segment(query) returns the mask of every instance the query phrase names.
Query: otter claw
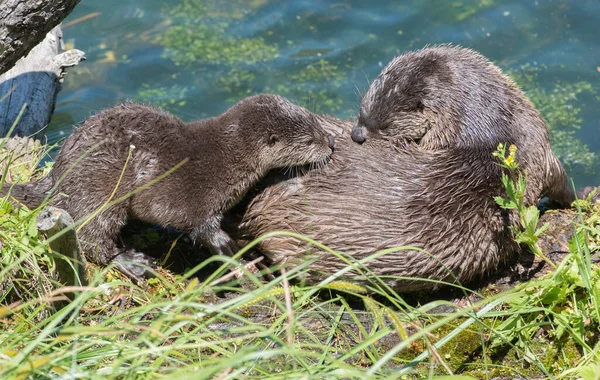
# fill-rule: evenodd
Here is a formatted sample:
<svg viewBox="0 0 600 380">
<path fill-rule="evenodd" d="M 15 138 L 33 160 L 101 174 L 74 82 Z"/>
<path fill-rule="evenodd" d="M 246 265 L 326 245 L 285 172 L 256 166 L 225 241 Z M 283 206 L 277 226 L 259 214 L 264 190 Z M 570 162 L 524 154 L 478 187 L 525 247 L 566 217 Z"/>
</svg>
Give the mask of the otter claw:
<svg viewBox="0 0 600 380">
<path fill-rule="evenodd" d="M 154 269 L 157 267 L 153 262 L 153 258 L 141 252 L 131 251 L 127 251 L 121 253 L 114 257 L 112 261 L 114 262 L 118 270 L 127 276 L 132 280 L 137 283 L 141 282 L 146 279 L 155 277 L 154 272 L 150 269 Z"/>
</svg>

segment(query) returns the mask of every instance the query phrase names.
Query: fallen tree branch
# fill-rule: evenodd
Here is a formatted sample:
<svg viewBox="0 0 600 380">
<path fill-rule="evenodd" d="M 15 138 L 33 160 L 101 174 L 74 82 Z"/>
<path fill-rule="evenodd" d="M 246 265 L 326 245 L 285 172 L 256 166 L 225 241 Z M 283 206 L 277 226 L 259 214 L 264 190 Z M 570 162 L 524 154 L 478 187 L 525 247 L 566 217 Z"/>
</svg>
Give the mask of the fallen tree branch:
<svg viewBox="0 0 600 380">
<path fill-rule="evenodd" d="M 40 140 L 44 135 L 44 129 L 50 121 L 58 93 L 60 89 L 65 67 L 77 65 L 85 57 L 82 51 L 75 49 L 63 51 L 62 32 L 59 25 L 49 32 L 44 40 L 36 46 L 11 69 L 0 75 L 0 137 L 4 137 L 15 121 L 23 105 L 27 105 L 13 134 L 20 136 L 31 136 Z"/>
<path fill-rule="evenodd" d="M 40 43 L 52 29 L 62 21 L 74 8 L 81 0 L 1 0 L 0 5 L 0 74 L 12 68 L 19 59 L 27 54 L 32 48 Z"/>
</svg>

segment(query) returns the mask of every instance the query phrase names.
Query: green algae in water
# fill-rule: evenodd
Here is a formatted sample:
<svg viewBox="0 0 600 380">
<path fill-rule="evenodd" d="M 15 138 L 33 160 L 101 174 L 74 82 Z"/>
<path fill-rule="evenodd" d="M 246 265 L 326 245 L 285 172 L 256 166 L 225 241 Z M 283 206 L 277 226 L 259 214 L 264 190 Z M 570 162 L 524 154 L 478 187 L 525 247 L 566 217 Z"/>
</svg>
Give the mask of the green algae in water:
<svg viewBox="0 0 600 380">
<path fill-rule="evenodd" d="M 172 60 L 177 64 L 193 70 L 200 64 L 226 65 L 230 66 L 256 63 L 272 60 L 278 57 L 278 50 L 276 46 L 266 43 L 262 37 L 254 37 L 250 38 L 237 35 L 232 31 L 232 22 L 242 20 L 252 14 L 267 2 L 263 1 L 236 1 L 217 3 L 204 0 L 185 0 L 181 4 L 169 9 L 165 9 L 166 13 L 173 18 L 176 23 L 168 27 L 166 31 L 156 38 L 156 42 L 165 47 L 164 56 Z"/>
<path fill-rule="evenodd" d="M 192 25 L 174 26 L 169 28 L 166 33 L 158 38 L 157 42 L 166 47 L 164 56 L 171 59 L 177 64 L 193 70 L 197 69 L 199 64 L 229 65 L 252 64 L 272 60 L 278 57 L 278 51 L 275 46 L 266 44 L 262 38 L 238 38 L 228 34 L 224 27 L 219 24 L 215 25 Z"/>
<path fill-rule="evenodd" d="M 176 84 L 169 87 L 165 86 L 157 87 L 153 87 L 149 84 L 143 84 L 141 88 L 138 91 L 137 101 L 144 103 L 151 103 L 156 106 L 166 110 L 174 111 L 186 105 L 186 99 L 187 87 L 182 87 Z"/>
<path fill-rule="evenodd" d="M 277 92 L 314 111 L 328 113 L 344 118 L 356 115 L 361 93 L 389 60 L 395 55 L 430 44 L 450 42 L 475 49 L 493 60 L 509 63 L 516 76 L 530 77 L 530 69 L 521 69 L 522 63 L 528 62 L 537 69 L 536 76 L 519 81 L 550 125 L 553 147 L 579 186 L 597 184 L 599 177 L 597 170 L 598 138 L 594 135 L 597 95 L 592 92 L 598 85 L 596 40 L 590 38 L 596 30 L 591 15 L 595 6 L 588 2 L 535 2 L 455 1 L 441 5 L 432 1 L 362 3 L 357 1 L 327 3 L 322 2 L 278 3 L 271 0 L 237 0 L 225 2 L 210 0 L 180 0 L 166 3 L 156 1 L 119 3 L 111 0 L 107 3 L 83 3 L 75 9 L 73 17 L 80 17 L 95 11 L 102 13 L 97 19 L 78 24 L 66 34 L 72 44 L 88 53 L 88 61 L 72 70 L 60 96 L 56 114 L 48 135 L 51 143 L 62 137 L 79 121 L 101 108 L 132 98 L 159 105 L 187 119 L 211 116 L 223 111 L 235 101 L 254 93 Z M 339 71 L 340 80 L 303 78 L 309 66 L 316 67 L 321 58 Z M 113 52 L 116 60 L 102 61 L 102 52 Z"/>
<path fill-rule="evenodd" d="M 288 74 L 289 82 L 284 84 L 281 80 L 273 87 L 267 87 L 268 91 L 280 94 L 294 100 L 303 105 L 313 112 L 318 113 L 335 113 L 341 110 L 344 101 L 336 90 L 339 88 L 346 79 L 345 74 L 335 65 L 324 59 L 320 59 L 319 61 L 309 64 L 293 74 Z"/>
<path fill-rule="evenodd" d="M 572 173 L 578 170 L 589 175 L 593 174 L 597 169 L 599 162 L 597 154 L 590 151 L 589 147 L 574 135 L 582 126 L 580 97 L 598 95 L 589 82 L 581 81 L 568 83 L 561 81 L 556 81 L 550 84 L 541 82 L 539 75 L 548 68 L 524 65 L 517 70 L 509 70 L 508 73 L 523 90 L 546 121 L 550 132 L 551 143 L 553 151 L 561 161 L 568 173 Z"/>
<path fill-rule="evenodd" d="M 278 46 L 268 42 L 261 36 L 244 37 L 236 35 L 233 27 L 258 12 L 268 1 L 257 1 L 249 3 L 236 1 L 228 5 L 217 4 L 209 1 L 185 1 L 165 12 L 176 21 L 155 39 L 157 43 L 165 47 L 163 57 L 172 60 L 175 64 L 200 75 L 203 86 L 211 88 L 217 94 L 221 93 L 230 104 L 254 93 L 271 92 L 285 96 L 317 113 L 339 114 L 347 104 L 347 100 L 338 92 L 349 79 L 346 72 L 352 68 L 342 66 L 320 56 L 332 50 L 328 48 L 303 49 L 291 54 L 289 58 L 302 58 L 294 68 L 280 69 L 274 64 L 281 54 Z M 581 115 L 582 109 L 578 104 L 578 96 L 595 93 L 591 84 L 583 81 L 572 83 L 556 82 L 551 91 L 544 89 L 538 77 L 540 67 L 525 65 L 516 70 L 509 70 L 517 83 L 521 86 L 547 121 L 550 130 L 553 149 L 569 173 L 578 172 L 591 176 L 598 165 L 598 157 L 589 147 L 574 135 L 582 123 Z M 159 105 L 174 112 L 186 104 L 182 98 L 188 90 L 186 86 L 179 88 L 161 86 L 156 88 L 147 87 L 140 89 L 139 99 L 150 102 L 155 95 Z M 476 7 L 465 3 L 455 4 L 445 17 L 450 17 L 459 22 L 494 4 L 487 2 Z M 263 36 L 272 35 L 272 29 L 263 30 Z M 313 24 L 305 26 L 308 31 L 314 31 Z M 316 52 L 313 59 L 305 52 Z M 308 23 L 308 18 L 301 18 L 300 22 Z M 288 47 L 294 46 L 294 41 L 288 41 Z M 349 60 L 352 53 L 346 53 Z"/>
<path fill-rule="evenodd" d="M 305 106 L 314 112 L 335 114 L 341 111 L 344 101 L 337 91 L 348 78 L 340 67 L 322 58 L 299 66 L 293 70 L 272 69 L 273 63 L 280 55 L 277 45 L 267 43 L 263 37 L 240 37 L 231 32 L 232 25 L 254 13 L 257 8 L 263 6 L 265 2 L 255 2 L 245 7 L 241 2 L 234 5 L 243 11 L 233 13 L 221 11 L 210 2 L 202 1 L 185 1 L 180 5 L 167 12 L 178 24 L 171 25 L 156 38 L 156 43 L 165 47 L 163 57 L 171 60 L 177 65 L 199 75 L 203 84 L 213 89 L 214 93 L 223 93 L 229 103 L 233 103 L 247 96 L 261 92 L 276 93 L 287 97 Z M 176 111 L 185 105 L 184 97 L 188 88 L 175 85 L 171 87 L 161 86 L 153 88 L 147 83 L 138 91 L 137 100 L 151 102 L 171 111 Z M 332 49 L 312 49 L 316 58 Z M 291 55 L 296 58 L 306 58 L 305 49 Z M 269 36 L 272 32 L 267 30 L 264 34 Z M 293 46 L 293 42 L 289 41 L 288 45 Z"/>
</svg>

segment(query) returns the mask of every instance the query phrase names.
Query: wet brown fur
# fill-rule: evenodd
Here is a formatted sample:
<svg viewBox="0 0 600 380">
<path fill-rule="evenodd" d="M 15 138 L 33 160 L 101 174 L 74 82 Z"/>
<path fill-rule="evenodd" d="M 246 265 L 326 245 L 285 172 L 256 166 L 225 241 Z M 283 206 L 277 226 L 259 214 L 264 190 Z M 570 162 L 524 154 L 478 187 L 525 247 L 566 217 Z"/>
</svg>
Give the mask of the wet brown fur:
<svg viewBox="0 0 600 380">
<path fill-rule="evenodd" d="M 67 195 L 55 199 L 54 203 L 65 209 L 77 220 L 90 216 L 110 199 L 116 200 L 163 174 L 178 164 L 187 160 L 182 166 L 164 179 L 101 212 L 84 225 L 78 235 L 87 256 L 97 264 L 107 264 L 119 253 L 115 243 L 119 232 L 128 219 L 138 219 L 190 232 L 192 237 L 210 248 L 214 253 L 231 254 L 235 247 L 231 238 L 221 228 L 222 214 L 239 200 L 249 188 L 271 169 L 309 163 L 323 165 L 332 153 L 333 142 L 310 112 L 276 95 L 257 95 L 243 100 L 218 117 L 187 123 L 159 109 L 143 105 L 128 103 L 107 109 L 88 118 L 65 142 L 48 177 L 36 182 L 14 186 L 11 195 L 31 207 L 38 207 L 53 186 L 57 186 L 55 194 L 62 193 Z M 117 188 L 118 181 L 124 167 L 123 177 Z M 111 199 L 111 194 L 116 187 L 116 192 Z"/>
<path fill-rule="evenodd" d="M 564 207 L 568 207 L 575 196 L 564 169 L 551 150 L 546 124 L 530 101 L 516 85 L 486 58 L 473 50 L 447 45 L 440 45 L 406 53 L 393 59 L 373 82 L 362 100 L 357 126 L 353 131 L 353 139 L 363 134 L 363 138 L 396 139 L 405 139 L 414 141 L 427 150 L 458 148 L 487 150 L 491 155 L 499 143 L 514 144 L 518 147 L 517 160 L 528 175 L 526 198 L 527 204 L 535 204 L 541 196 L 548 196 Z"/>
<path fill-rule="evenodd" d="M 515 225 L 517 219 L 511 212 L 499 209 L 492 196 L 504 194 L 498 173 L 493 170 L 488 150 L 461 147 L 451 150 L 426 151 L 414 144 L 404 144 L 394 147 L 384 141 L 373 139 L 362 145 L 355 144 L 349 137 L 350 123 L 327 117 L 321 123 L 332 133 L 336 134 L 336 152 L 330 163 L 321 170 L 271 186 L 255 197 L 246 212 L 239 232 L 251 238 L 270 232 L 281 230 L 296 232 L 310 237 L 334 250 L 343 252 L 355 259 L 363 259 L 380 250 L 398 246 L 409 245 L 424 249 L 433 256 L 416 250 L 405 250 L 391 253 L 368 262 L 366 266 L 377 276 L 393 276 L 384 280 L 398 291 L 407 292 L 438 287 L 434 281 L 467 282 L 478 278 L 507 260 L 518 249 L 507 226 Z M 275 263 L 299 264 L 305 262 L 308 251 L 319 256 L 307 275 L 309 280 L 316 281 L 345 267 L 345 263 L 333 255 L 319 250 L 297 239 L 288 237 L 272 237 L 260 244 L 261 251 Z"/>
</svg>

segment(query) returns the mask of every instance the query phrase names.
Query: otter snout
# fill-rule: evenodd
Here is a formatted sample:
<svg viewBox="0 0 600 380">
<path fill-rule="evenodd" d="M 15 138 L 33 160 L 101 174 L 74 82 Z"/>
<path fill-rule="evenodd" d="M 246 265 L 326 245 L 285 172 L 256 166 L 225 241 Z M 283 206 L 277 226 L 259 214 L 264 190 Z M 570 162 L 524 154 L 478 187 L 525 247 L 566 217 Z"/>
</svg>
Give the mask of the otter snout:
<svg viewBox="0 0 600 380">
<path fill-rule="evenodd" d="M 333 136 L 332 135 L 328 135 L 327 137 L 329 148 L 334 152 L 335 150 L 334 145 L 335 147 L 335 141 Z"/>
<path fill-rule="evenodd" d="M 366 140 L 366 130 L 363 126 L 359 125 L 357 125 L 352 129 L 351 133 L 351 137 L 354 142 L 361 144 L 365 142 Z"/>
</svg>

